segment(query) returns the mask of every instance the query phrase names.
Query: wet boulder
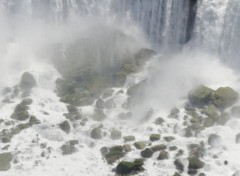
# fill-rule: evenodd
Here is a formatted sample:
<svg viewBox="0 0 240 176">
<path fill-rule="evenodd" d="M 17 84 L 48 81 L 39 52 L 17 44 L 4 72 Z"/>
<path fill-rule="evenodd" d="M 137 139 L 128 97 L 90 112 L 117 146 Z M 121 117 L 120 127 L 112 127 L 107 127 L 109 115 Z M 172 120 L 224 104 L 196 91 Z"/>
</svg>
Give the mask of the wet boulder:
<svg viewBox="0 0 240 176">
<path fill-rule="evenodd" d="M 205 163 L 200 160 L 200 159 L 195 156 L 192 156 L 188 157 L 189 164 L 188 167 L 189 170 L 193 170 L 200 169 L 204 167 Z"/>
<path fill-rule="evenodd" d="M 141 156 L 144 158 L 149 158 L 153 155 L 153 151 L 149 148 L 147 148 L 141 151 Z"/>
<path fill-rule="evenodd" d="M 104 154 L 104 156 L 108 164 L 112 164 L 121 158 L 125 155 L 124 148 L 121 146 L 114 146 L 108 149 L 110 150 L 106 151 L 108 152 Z"/>
<path fill-rule="evenodd" d="M 137 149 L 139 149 L 140 150 L 145 148 L 146 147 L 146 143 L 143 141 L 137 141 L 139 142 L 135 142 L 134 145 L 136 148 Z"/>
<path fill-rule="evenodd" d="M 191 103 L 192 104 L 196 106 L 203 106 L 208 104 L 210 100 L 211 96 L 213 92 L 213 90 L 212 89 L 202 85 L 194 89 L 189 92 L 188 97 L 188 98 Z"/>
<path fill-rule="evenodd" d="M 175 159 L 174 164 L 176 168 L 177 169 L 182 172 L 184 171 L 184 165 L 182 160 L 180 159 Z"/>
<path fill-rule="evenodd" d="M 91 134 L 90 134 L 93 139 L 101 139 L 102 137 L 102 133 L 100 128 L 98 127 L 94 128 L 93 128 L 91 132 Z"/>
<path fill-rule="evenodd" d="M 116 173 L 120 175 L 122 175 L 133 174 L 137 172 L 142 171 L 144 170 L 143 166 L 144 162 L 142 159 L 137 159 L 132 162 L 124 161 L 122 161 L 117 165 L 116 169 Z"/>
<path fill-rule="evenodd" d="M 237 102 L 239 97 L 239 95 L 236 91 L 229 87 L 221 87 L 219 88 L 215 91 L 212 93 L 211 97 L 211 101 L 217 108 L 221 109 L 225 109 L 231 106 Z"/>
<path fill-rule="evenodd" d="M 60 129 L 64 131 L 64 132 L 68 134 L 69 133 L 71 128 L 69 122 L 67 120 L 63 121 L 63 122 L 59 124 Z"/>
<path fill-rule="evenodd" d="M 125 142 L 128 142 L 135 141 L 135 137 L 133 136 L 124 136 L 123 138 Z"/>
<path fill-rule="evenodd" d="M 218 135 L 214 134 L 210 134 L 208 138 L 208 144 L 212 147 L 219 147 L 217 146 L 221 145 L 221 137 Z"/>
<path fill-rule="evenodd" d="M 22 121 L 27 120 L 30 116 L 28 112 L 29 106 L 28 108 L 28 104 L 25 104 L 27 103 L 23 101 L 17 105 L 14 110 L 13 115 L 12 113 L 11 118 L 17 120 Z"/>
<path fill-rule="evenodd" d="M 167 151 L 163 150 L 162 151 L 161 150 L 157 159 L 160 160 L 165 160 L 169 158 L 169 153 Z"/>
<path fill-rule="evenodd" d="M 161 135 L 159 134 L 151 134 L 150 136 L 150 140 L 153 141 L 155 141 L 160 140 Z"/>
<path fill-rule="evenodd" d="M 10 169 L 11 168 L 11 164 L 12 158 L 13 158 L 11 153 L 9 152 L 7 153 L 1 153 L 0 156 L 0 171 L 6 171 Z"/>
<path fill-rule="evenodd" d="M 65 143 L 65 144 L 61 146 L 62 154 L 63 155 L 69 155 L 74 153 L 78 151 L 76 147 L 74 146 L 79 143 L 77 142 L 79 141 L 73 140 L 71 140 Z"/>
<path fill-rule="evenodd" d="M 167 146 L 164 144 L 158 144 L 160 145 L 155 145 L 151 147 L 151 149 L 154 153 L 155 152 L 167 149 Z"/>
<path fill-rule="evenodd" d="M 114 129 L 112 129 L 111 134 L 111 139 L 115 140 L 120 139 L 122 135 L 121 132 L 121 131 Z"/>
</svg>

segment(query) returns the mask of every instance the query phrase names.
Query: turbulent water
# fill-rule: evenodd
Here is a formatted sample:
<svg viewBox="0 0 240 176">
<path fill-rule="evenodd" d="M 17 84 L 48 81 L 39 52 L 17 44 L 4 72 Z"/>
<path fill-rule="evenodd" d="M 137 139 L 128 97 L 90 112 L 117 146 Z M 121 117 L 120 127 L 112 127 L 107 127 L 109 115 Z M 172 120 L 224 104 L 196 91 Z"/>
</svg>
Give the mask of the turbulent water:
<svg viewBox="0 0 240 176">
<path fill-rule="evenodd" d="M 37 87 L 33 88 L 29 97 L 34 101 L 30 106 L 29 113 L 37 117 L 41 123 L 28 128 L 13 136 L 9 143 L 0 142 L 0 154 L 4 152 L 11 152 L 14 156 L 9 171 L 0 171 L 0 175 L 13 176 L 20 174 L 24 176 L 57 175 L 62 176 L 91 175 L 100 176 L 115 175 L 114 169 L 118 163 L 109 166 L 102 156 L 100 150 L 104 146 L 123 145 L 123 139 L 117 140 L 111 140 L 109 132 L 114 128 L 121 130 L 122 136 L 133 135 L 139 140 L 148 140 L 151 133 L 160 133 L 164 136 L 174 136 L 175 140 L 167 144 L 184 150 L 183 159 L 188 157 L 187 144 L 204 142 L 206 151 L 202 159 L 206 164 L 199 172 L 212 176 L 220 175 L 225 176 L 238 176 L 240 172 L 240 164 L 239 159 L 240 151 L 239 144 L 235 144 L 235 137 L 239 133 L 240 119 L 233 118 L 224 126 L 215 125 L 202 131 L 195 137 L 186 138 L 181 135 L 184 119 L 172 119 L 167 117 L 171 108 L 176 107 L 180 108 L 180 116 L 184 117 L 184 105 L 188 93 L 195 85 L 204 84 L 214 89 L 229 86 L 240 92 L 239 75 L 239 52 L 240 2 L 236 0 L 133 0 L 0 0 L 0 57 L 1 61 L 0 72 L 0 92 L 6 87 L 13 87 L 19 84 L 22 74 L 27 71 L 33 75 L 37 82 Z M 92 119 L 96 101 L 89 105 L 77 107 L 84 117 L 88 120 L 84 126 L 80 125 L 80 121 L 72 122 L 69 135 L 62 131 L 58 125 L 67 118 L 62 114 L 67 113 L 67 104 L 62 102 L 56 92 L 56 80 L 67 75 L 71 64 L 70 71 L 81 66 L 86 67 L 91 66 L 99 74 L 108 74 L 137 53 L 142 48 L 150 48 L 155 50 L 157 54 L 148 58 L 146 63 L 140 72 L 129 74 L 123 86 L 119 87 L 113 87 L 113 94 L 104 101 L 112 100 L 110 108 L 104 110 L 107 118 L 101 122 Z M 173 175 L 176 171 L 174 163 L 175 150 L 166 161 L 158 161 L 156 152 L 152 158 L 146 160 L 144 165 L 145 171 L 138 174 L 144 176 Z M 8 93 L 0 95 L 1 100 L 9 99 L 0 103 L 0 130 L 9 129 L 23 122 L 15 122 L 11 125 L 11 116 L 15 108 L 22 100 L 22 96 L 12 96 Z M 129 112 L 124 106 L 128 99 L 127 90 L 133 85 L 138 83 L 146 79 L 146 85 L 131 110 L 133 115 L 129 120 L 119 119 L 119 114 Z M 77 152 L 71 155 L 61 155 L 61 146 L 68 141 L 78 139 Z M 95 140 L 90 137 L 91 128 L 101 125 L 105 136 L 100 140 Z M 222 140 L 218 146 L 212 147 L 207 144 L 208 135 L 214 133 L 218 134 Z M 140 158 L 140 150 L 134 150 L 124 157 L 125 161 Z M 163 117 L 165 122 L 161 127 L 153 123 L 157 117 Z M 180 175 L 188 175 L 187 168 Z M 46 143 L 48 147 L 39 147 Z M 187 159 L 183 164 L 187 166 Z M 151 115 L 147 118 L 149 111 Z"/>
</svg>

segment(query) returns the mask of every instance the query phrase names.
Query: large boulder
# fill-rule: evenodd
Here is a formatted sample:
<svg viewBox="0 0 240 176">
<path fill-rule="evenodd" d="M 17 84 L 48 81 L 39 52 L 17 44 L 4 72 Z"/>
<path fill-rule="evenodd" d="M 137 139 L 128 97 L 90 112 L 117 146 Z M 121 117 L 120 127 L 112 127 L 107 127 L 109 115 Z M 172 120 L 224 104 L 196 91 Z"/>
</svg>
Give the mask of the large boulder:
<svg viewBox="0 0 240 176">
<path fill-rule="evenodd" d="M 149 148 L 147 148 L 142 151 L 141 152 L 141 156 L 144 158 L 149 158 L 153 155 L 153 151 Z"/>
<path fill-rule="evenodd" d="M 189 100 L 193 105 L 198 106 L 202 106 L 208 104 L 210 100 L 211 94 L 212 96 L 213 91 L 212 89 L 202 85 L 194 89 L 189 92 L 188 96 Z"/>
<path fill-rule="evenodd" d="M 8 152 L 9 153 L 1 153 L 0 156 L 0 171 L 6 171 L 10 169 L 11 168 L 12 154 Z"/>
<path fill-rule="evenodd" d="M 24 101 L 23 101 L 17 105 L 14 110 L 13 115 L 12 113 L 11 118 L 17 120 L 22 121 L 27 120 L 30 116 L 28 112 L 29 107 L 28 106 L 29 104 Z"/>
<path fill-rule="evenodd" d="M 212 93 L 211 98 L 212 103 L 218 108 L 221 109 L 225 109 L 231 106 L 235 103 L 236 103 L 239 97 L 239 94 L 231 88 L 229 87 L 221 87 L 219 88 L 215 91 Z"/>
</svg>

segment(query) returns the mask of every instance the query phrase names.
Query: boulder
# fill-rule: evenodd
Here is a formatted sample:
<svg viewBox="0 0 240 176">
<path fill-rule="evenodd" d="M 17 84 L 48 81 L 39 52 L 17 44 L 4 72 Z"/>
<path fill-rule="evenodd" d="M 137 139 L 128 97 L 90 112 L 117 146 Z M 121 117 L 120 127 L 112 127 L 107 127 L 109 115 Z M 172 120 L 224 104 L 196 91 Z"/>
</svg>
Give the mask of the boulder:
<svg viewBox="0 0 240 176">
<path fill-rule="evenodd" d="M 210 117 L 208 117 L 204 119 L 204 124 L 203 122 L 204 127 L 212 127 L 215 123 L 214 119 Z"/>
<path fill-rule="evenodd" d="M 169 158 L 169 153 L 167 151 L 163 150 L 162 151 L 161 150 L 157 159 L 160 160 L 164 160 Z"/>
<path fill-rule="evenodd" d="M 123 138 L 125 142 L 128 142 L 135 141 L 135 137 L 133 136 L 124 136 Z"/>
<path fill-rule="evenodd" d="M 155 145 L 151 147 L 151 149 L 154 153 L 155 152 L 167 149 L 167 146 L 164 144 L 158 144 L 160 145 Z"/>
<path fill-rule="evenodd" d="M 114 129 L 111 131 L 111 139 L 115 140 L 120 139 L 122 135 L 121 136 L 121 131 Z"/>
<path fill-rule="evenodd" d="M 21 80 L 19 86 L 21 89 L 26 90 L 30 90 L 37 85 L 37 83 L 35 79 L 32 74 L 31 74 L 28 72 L 24 72 L 21 78 Z"/>
<path fill-rule="evenodd" d="M 0 156 L 0 171 L 6 171 L 10 169 L 11 168 L 11 164 L 12 158 L 13 158 L 11 153 L 9 152 L 7 153 L 1 153 Z"/>
<path fill-rule="evenodd" d="M 175 159 L 174 164 L 176 168 L 177 169 L 182 172 L 184 171 L 184 165 L 181 159 Z"/>
<path fill-rule="evenodd" d="M 153 155 L 153 151 L 149 148 L 147 148 L 141 151 L 141 156 L 144 158 L 149 158 Z"/>
<path fill-rule="evenodd" d="M 71 128 L 69 122 L 67 120 L 63 121 L 63 122 L 59 124 L 60 129 L 61 129 L 66 133 L 68 134 L 69 133 Z"/>
<path fill-rule="evenodd" d="M 160 117 L 156 119 L 154 123 L 157 125 L 161 125 L 164 121 L 162 117 Z"/>
<path fill-rule="evenodd" d="M 93 139 L 101 139 L 102 137 L 102 133 L 100 128 L 98 127 L 94 128 L 93 128 L 91 132 L 91 134 L 90 134 Z"/>
<path fill-rule="evenodd" d="M 145 148 L 146 147 L 146 143 L 143 141 L 137 141 L 139 142 L 135 142 L 134 145 L 136 148 L 137 149 L 139 149 L 140 150 Z"/>
<path fill-rule="evenodd" d="M 176 137 L 171 136 L 167 136 L 163 138 L 165 139 L 164 140 L 168 142 L 170 142 L 176 139 L 174 138 Z"/>
<path fill-rule="evenodd" d="M 155 141 L 160 140 L 161 135 L 159 134 L 151 134 L 150 136 L 150 140 L 153 141 Z"/>
<path fill-rule="evenodd" d="M 223 112 L 217 120 L 216 123 L 219 125 L 225 125 L 230 118 L 230 115 L 228 113 L 224 112 Z"/>
<path fill-rule="evenodd" d="M 125 152 L 130 152 L 132 150 L 130 145 L 129 144 L 125 144 L 124 146 L 123 144 L 123 148 Z"/>
<path fill-rule="evenodd" d="M 62 154 L 63 155 L 69 155 L 74 153 L 77 152 L 77 148 L 74 146 L 79 143 L 77 142 L 79 141 L 73 140 L 66 142 L 65 144 L 61 146 Z"/>
<path fill-rule="evenodd" d="M 135 161 L 131 162 L 126 161 L 122 161 L 117 165 L 116 169 L 116 173 L 120 175 L 123 175 L 135 173 L 141 171 L 143 171 L 144 170 L 143 165 L 144 164 L 142 159 L 136 159 Z"/>
<path fill-rule="evenodd" d="M 239 94 L 231 88 L 229 87 L 221 87 L 219 88 L 215 91 L 212 93 L 211 97 L 211 101 L 217 108 L 221 109 L 225 109 L 231 106 L 235 103 L 236 103 L 239 97 Z"/>
<path fill-rule="evenodd" d="M 214 134 L 210 134 L 208 138 L 208 144 L 212 147 L 219 147 L 217 146 L 221 145 L 221 137 L 218 135 Z"/>
<path fill-rule="evenodd" d="M 198 160 L 200 159 L 194 156 L 190 156 L 189 158 L 188 156 L 189 166 L 188 164 L 188 169 L 200 169 L 204 167 L 205 163 L 200 160 Z"/>
<path fill-rule="evenodd" d="M 210 100 L 211 94 L 212 96 L 213 91 L 212 89 L 202 85 L 194 89 L 189 92 L 188 97 L 190 102 L 195 106 L 203 106 L 208 104 Z"/>
<path fill-rule="evenodd" d="M 121 146 L 114 146 L 110 148 L 109 149 L 108 151 L 104 156 L 108 164 L 112 164 L 121 158 L 125 155 L 124 148 Z"/>
</svg>

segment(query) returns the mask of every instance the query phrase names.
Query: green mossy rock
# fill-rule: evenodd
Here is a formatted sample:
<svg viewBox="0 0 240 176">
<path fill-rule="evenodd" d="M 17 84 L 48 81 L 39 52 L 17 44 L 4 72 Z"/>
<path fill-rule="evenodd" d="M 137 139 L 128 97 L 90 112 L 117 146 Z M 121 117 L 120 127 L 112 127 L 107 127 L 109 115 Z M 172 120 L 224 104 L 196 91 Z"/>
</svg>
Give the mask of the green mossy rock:
<svg viewBox="0 0 240 176">
<path fill-rule="evenodd" d="M 217 108 L 221 109 L 225 109 L 231 106 L 238 101 L 239 95 L 238 93 L 231 88 L 229 87 L 222 87 L 218 88 L 216 91 L 215 90 L 211 96 L 211 101 Z"/>
<path fill-rule="evenodd" d="M 189 92 L 188 96 L 189 100 L 193 105 L 198 106 L 203 106 L 208 104 L 210 100 L 211 96 L 213 92 L 213 90 L 212 89 L 202 85 L 194 89 Z"/>
<path fill-rule="evenodd" d="M 116 173 L 122 175 L 133 174 L 137 172 L 142 171 L 144 170 L 143 166 L 144 162 L 142 159 L 137 159 L 133 162 L 123 161 L 118 164 L 116 168 Z"/>
<path fill-rule="evenodd" d="M 7 153 L 1 153 L 0 156 L 0 171 L 6 171 L 10 169 L 11 168 L 11 164 L 12 158 L 13 158 L 11 153 L 9 152 Z"/>
<path fill-rule="evenodd" d="M 136 148 L 137 149 L 139 149 L 140 150 L 145 148 L 146 147 L 146 143 L 143 141 L 137 141 L 139 142 L 135 142 L 134 145 Z"/>
</svg>

